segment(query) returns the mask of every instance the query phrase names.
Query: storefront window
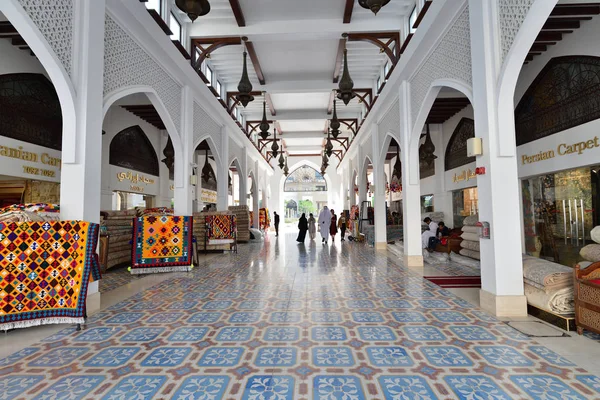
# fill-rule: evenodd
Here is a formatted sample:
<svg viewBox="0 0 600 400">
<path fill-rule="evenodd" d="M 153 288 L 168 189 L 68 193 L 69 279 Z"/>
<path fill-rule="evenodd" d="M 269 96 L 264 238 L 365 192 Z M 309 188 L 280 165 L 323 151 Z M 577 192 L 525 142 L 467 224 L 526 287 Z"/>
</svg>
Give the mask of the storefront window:
<svg viewBox="0 0 600 400">
<path fill-rule="evenodd" d="M 599 200 L 598 191 L 598 179 L 597 168 L 585 167 L 526 179 L 522 181 L 522 193 L 524 224 L 525 246 L 526 253 L 535 256 L 545 258 L 570 266 L 574 265 L 578 260 L 578 255 L 581 248 L 590 242 L 590 230 L 596 225 L 597 217 L 594 211 Z"/>
<path fill-rule="evenodd" d="M 152 207 L 151 201 L 151 196 L 147 196 L 139 194 L 117 191 L 113 191 L 113 210 L 121 211 L 126 210 L 133 209 L 137 207 L 143 207 L 145 208 Z"/>
<path fill-rule="evenodd" d="M 424 212 L 433 212 L 434 210 L 433 195 L 423 195 L 425 196 L 421 196 L 421 211 Z"/>
<path fill-rule="evenodd" d="M 478 191 L 477 187 L 452 192 L 453 206 L 453 224 L 454 228 L 459 228 L 463 226 L 463 220 L 469 216 L 478 214 Z"/>
</svg>

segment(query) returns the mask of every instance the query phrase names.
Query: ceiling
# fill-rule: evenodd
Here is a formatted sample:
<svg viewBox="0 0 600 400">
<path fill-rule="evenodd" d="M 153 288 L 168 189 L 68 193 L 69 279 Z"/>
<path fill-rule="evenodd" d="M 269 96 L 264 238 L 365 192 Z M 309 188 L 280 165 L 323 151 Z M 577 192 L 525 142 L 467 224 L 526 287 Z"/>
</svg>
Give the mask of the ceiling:
<svg viewBox="0 0 600 400">
<path fill-rule="evenodd" d="M 376 35 L 382 32 L 399 32 L 415 4 L 415 0 L 394 0 L 384 7 L 377 16 L 357 4 L 356 0 L 211 0 L 211 13 L 198 19 L 189 30 L 192 39 L 210 39 L 247 37 L 253 49 L 249 48 L 248 70 L 254 91 L 268 93 L 267 119 L 276 122 L 286 150 L 290 155 L 319 155 L 325 143 L 328 119 L 332 118 L 332 90 L 338 86 L 334 81 L 334 75 L 341 76 L 343 64 L 339 58 L 342 33 L 368 33 Z M 389 57 L 374 44 L 364 41 L 347 41 L 348 65 L 356 89 L 373 90 Z M 216 74 L 227 92 L 236 92 L 241 75 L 243 44 L 234 44 L 221 47 L 211 53 L 207 63 Z M 337 102 L 337 115 L 357 129 L 359 120 L 368 112 L 367 104 L 356 97 L 347 107 L 341 101 Z M 245 108 L 240 107 L 241 114 L 251 123 L 261 120 L 264 96 L 255 95 L 256 99 Z M 251 60 L 254 51 L 265 81 L 262 85 Z M 341 137 L 350 137 L 353 131 L 343 124 Z M 333 143 L 335 150 L 345 150 L 343 141 Z M 349 16 L 347 8 L 353 4 L 350 23 L 343 23 Z M 370 103 L 374 98 L 365 92 Z M 276 111 L 273 116 L 269 109 Z"/>
</svg>

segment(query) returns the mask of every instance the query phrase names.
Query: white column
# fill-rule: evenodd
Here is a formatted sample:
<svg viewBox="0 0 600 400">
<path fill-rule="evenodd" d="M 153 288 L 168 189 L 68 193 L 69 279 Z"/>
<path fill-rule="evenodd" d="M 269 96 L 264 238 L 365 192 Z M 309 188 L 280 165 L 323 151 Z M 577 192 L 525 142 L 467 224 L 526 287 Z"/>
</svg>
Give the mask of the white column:
<svg viewBox="0 0 600 400">
<path fill-rule="evenodd" d="M 190 182 L 191 170 L 191 165 L 194 153 L 193 146 L 193 108 L 194 102 L 192 92 L 190 88 L 186 86 L 182 91 L 182 119 L 180 136 L 181 140 L 181 148 L 179 152 L 175 149 L 175 179 L 174 210 L 175 214 L 182 216 L 193 215 L 192 205 L 194 192 Z M 174 147 L 177 143 L 173 143 Z"/>
<path fill-rule="evenodd" d="M 76 140 L 75 147 L 76 155 L 74 164 L 63 162 L 61 172 L 61 219 L 75 219 L 98 223 L 100 217 L 101 189 L 102 141 L 103 106 L 104 29 L 105 0 L 82 0 L 76 3 L 74 19 L 75 28 L 74 43 L 73 72 L 72 77 L 77 94 L 76 105 Z"/>
<path fill-rule="evenodd" d="M 239 205 L 248 205 L 247 197 L 249 192 L 248 183 L 247 185 L 248 179 L 247 150 L 244 148 L 242 148 L 242 153 L 240 163 L 240 169 L 242 169 L 238 172 L 239 178 Z"/>
<path fill-rule="evenodd" d="M 381 154 L 381 147 L 379 138 L 378 125 L 374 124 L 371 136 L 374 161 L 373 162 L 373 174 L 374 196 L 374 218 L 375 248 L 385 250 L 387 246 L 386 213 L 385 182 L 385 176 L 384 172 L 385 162 L 385 157 L 382 159 L 378 159 L 378 155 Z"/>
<path fill-rule="evenodd" d="M 500 136 L 515 140 L 515 131 L 513 107 L 504 107 L 510 111 L 500 115 L 498 111 L 498 80 L 500 45 L 497 26 L 497 5 L 495 0 L 469 0 L 473 73 L 473 100 L 476 136 L 483 139 L 483 155 L 477 158 L 477 167 L 485 167 L 487 174 L 478 176 L 479 220 L 490 222 L 491 232 L 491 239 L 480 239 L 482 287 L 480 294 L 480 302 L 482 308 L 498 316 L 525 316 L 528 311 L 523 289 L 522 250 L 520 236 L 521 217 L 520 212 L 519 184 L 516 154 L 501 156 L 498 145 Z M 502 129 L 498 126 L 502 122 Z"/>
<path fill-rule="evenodd" d="M 354 178 L 352 165 L 350 165 L 348 171 L 348 188 L 349 204 L 350 208 L 355 205 L 356 205 L 356 195 L 354 190 L 354 186 L 355 184 L 353 178 Z"/>
<path fill-rule="evenodd" d="M 218 158 L 221 160 L 221 165 L 219 165 L 219 178 L 217 181 L 217 189 L 218 195 L 217 206 L 217 210 L 222 211 L 226 211 L 228 207 L 229 177 L 229 167 L 228 163 L 229 155 L 229 142 L 228 133 L 225 127 L 221 127 L 221 151 Z"/>
<path fill-rule="evenodd" d="M 410 85 L 408 81 L 403 81 L 400 86 L 399 96 L 400 100 L 400 137 L 402 172 L 402 194 L 404 250 L 404 265 L 408 267 L 423 267 L 423 250 L 421 242 L 421 227 L 420 184 L 418 150 L 418 144 L 411 147 L 412 125 L 410 95 Z"/>
</svg>

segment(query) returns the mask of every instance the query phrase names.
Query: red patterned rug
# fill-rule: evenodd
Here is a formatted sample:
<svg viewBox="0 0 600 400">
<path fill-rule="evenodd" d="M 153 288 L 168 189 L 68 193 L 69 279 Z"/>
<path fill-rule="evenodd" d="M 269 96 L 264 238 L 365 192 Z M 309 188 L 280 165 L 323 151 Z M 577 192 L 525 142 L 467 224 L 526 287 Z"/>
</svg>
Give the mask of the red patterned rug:
<svg viewBox="0 0 600 400">
<path fill-rule="evenodd" d="M 481 288 L 481 276 L 426 276 L 424 278 L 437 285 L 443 288 Z"/>
</svg>

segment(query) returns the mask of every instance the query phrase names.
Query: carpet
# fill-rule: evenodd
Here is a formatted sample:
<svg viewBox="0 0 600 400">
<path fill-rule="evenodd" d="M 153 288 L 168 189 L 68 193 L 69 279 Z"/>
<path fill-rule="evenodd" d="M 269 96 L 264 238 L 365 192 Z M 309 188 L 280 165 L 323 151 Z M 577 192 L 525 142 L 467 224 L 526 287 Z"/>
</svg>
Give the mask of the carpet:
<svg viewBox="0 0 600 400">
<path fill-rule="evenodd" d="M 426 276 L 424 278 L 437 285 L 443 288 L 481 288 L 481 276 Z"/>
<path fill-rule="evenodd" d="M 162 272 L 189 271 L 192 267 L 192 228 L 193 218 L 189 216 L 168 216 L 157 216 L 139 217 L 134 219 L 132 259 L 131 274 L 137 274 L 158 273 Z"/>
<path fill-rule="evenodd" d="M 207 239 L 209 244 L 221 244 L 234 243 L 236 236 L 236 217 L 233 215 L 212 215 L 210 216 L 206 216 L 205 219 L 207 226 Z"/>
<path fill-rule="evenodd" d="M 88 282 L 92 273 L 99 279 L 99 272 L 96 253 L 99 225 L 82 221 L 53 221 L 42 223 L 22 223 L 0 224 L 0 330 L 6 330 L 46 324 L 61 324 L 84 323 Z"/>
</svg>

